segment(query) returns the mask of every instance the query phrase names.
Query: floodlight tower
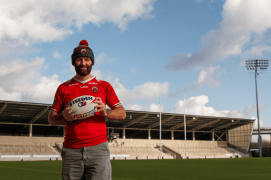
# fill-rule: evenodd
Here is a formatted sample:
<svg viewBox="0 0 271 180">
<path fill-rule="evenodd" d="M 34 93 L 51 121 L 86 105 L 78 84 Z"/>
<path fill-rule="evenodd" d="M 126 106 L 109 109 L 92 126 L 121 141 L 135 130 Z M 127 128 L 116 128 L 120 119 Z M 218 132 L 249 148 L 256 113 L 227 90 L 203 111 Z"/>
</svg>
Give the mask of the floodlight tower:
<svg viewBox="0 0 271 180">
<path fill-rule="evenodd" d="M 261 70 L 266 70 L 268 66 L 268 60 L 258 60 L 257 58 L 254 60 L 246 60 L 246 66 L 247 70 L 251 70 L 255 71 L 255 79 L 256 95 L 256 101 L 257 111 L 258 127 L 258 144 L 259 152 L 259 156 L 262 157 L 262 140 L 260 132 L 260 124 L 259 115 L 258 100 L 257 83 L 257 75 L 259 75 L 258 72 L 258 67 L 260 71 Z"/>
</svg>

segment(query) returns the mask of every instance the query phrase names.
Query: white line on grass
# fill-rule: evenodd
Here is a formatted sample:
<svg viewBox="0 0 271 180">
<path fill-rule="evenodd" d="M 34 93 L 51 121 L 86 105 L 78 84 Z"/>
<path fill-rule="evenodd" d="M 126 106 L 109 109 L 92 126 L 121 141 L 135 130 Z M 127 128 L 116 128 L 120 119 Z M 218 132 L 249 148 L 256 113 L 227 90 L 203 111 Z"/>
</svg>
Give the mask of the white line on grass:
<svg viewBox="0 0 271 180">
<path fill-rule="evenodd" d="M 58 173 L 62 173 L 60 172 L 50 171 L 40 170 L 34 169 L 20 168 L 10 167 L 4 166 L 0 166 L 1 168 L 5 168 L 16 169 L 26 170 L 37 171 L 45 172 Z"/>
</svg>

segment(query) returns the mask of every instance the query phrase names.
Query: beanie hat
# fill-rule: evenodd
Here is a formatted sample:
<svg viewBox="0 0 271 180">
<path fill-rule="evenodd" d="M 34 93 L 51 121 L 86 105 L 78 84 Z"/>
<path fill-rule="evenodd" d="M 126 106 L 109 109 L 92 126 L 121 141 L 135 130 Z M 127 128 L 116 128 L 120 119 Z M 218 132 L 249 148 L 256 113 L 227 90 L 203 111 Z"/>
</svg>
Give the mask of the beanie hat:
<svg viewBox="0 0 271 180">
<path fill-rule="evenodd" d="M 73 53 L 71 57 L 72 61 L 72 65 L 74 65 L 77 58 L 82 57 L 89 57 L 92 61 L 93 66 L 94 64 L 94 54 L 91 48 L 88 47 L 88 42 L 85 40 L 81 40 L 78 46 L 75 48 L 74 49 Z"/>
</svg>

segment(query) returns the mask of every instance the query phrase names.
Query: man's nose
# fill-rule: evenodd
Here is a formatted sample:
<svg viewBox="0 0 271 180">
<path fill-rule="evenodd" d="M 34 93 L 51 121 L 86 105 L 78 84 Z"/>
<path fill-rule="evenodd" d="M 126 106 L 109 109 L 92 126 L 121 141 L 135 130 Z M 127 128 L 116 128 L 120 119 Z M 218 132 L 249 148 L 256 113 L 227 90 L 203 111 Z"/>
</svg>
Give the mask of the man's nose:
<svg viewBox="0 0 271 180">
<path fill-rule="evenodd" d="M 86 61 L 84 59 L 81 61 L 81 65 L 85 66 L 86 65 Z"/>
</svg>

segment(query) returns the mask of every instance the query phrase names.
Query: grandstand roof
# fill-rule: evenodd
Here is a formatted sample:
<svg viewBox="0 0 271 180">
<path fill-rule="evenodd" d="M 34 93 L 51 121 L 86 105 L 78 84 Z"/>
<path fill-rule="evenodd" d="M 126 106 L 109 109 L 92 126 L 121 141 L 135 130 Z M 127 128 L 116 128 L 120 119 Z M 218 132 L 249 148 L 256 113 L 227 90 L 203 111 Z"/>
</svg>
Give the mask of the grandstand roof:
<svg viewBox="0 0 271 180">
<path fill-rule="evenodd" d="M 51 127 L 48 122 L 48 115 L 52 105 L 51 104 L 31 103 L 26 102 L 4 101 L 0 101 L 0 132 L 9 132 L 13 133 L 24 132 L 28 132 L 27 125 L 31 124 L 36 127 L 36 131 L 48 131 L 48 128 Z M 209 132 L 214 131 L 222 131 L 226 129 L 230 129 L 247 124 L 255 122 L 251 119 L 232 118 L 226 117 L 198 116 L 200 115 L 186 115 L 186 123 L 187 131 Z M 126 110 L 126 120 L 117 121 L 107 120 L 107 127 L 116 129 L 121 128 L 131 129 L 146 130 L 148 129 L 157 130 L 159 129 L 159 112 L 135 111 L 130 110 Z M 173 130 L 178 131 L 183 131 L 184 127 L 184 114 L 168 113 L 161 112 L 162 122 L 162 127 L 163 131 L 169 131 Z M 14 126 L 18 126 L 18 129 L 14 128 Z M 52 131 L 58 131 L 56 129 Z M 17 132 L 10 132 L 15 131 Z"/>
</svg>

